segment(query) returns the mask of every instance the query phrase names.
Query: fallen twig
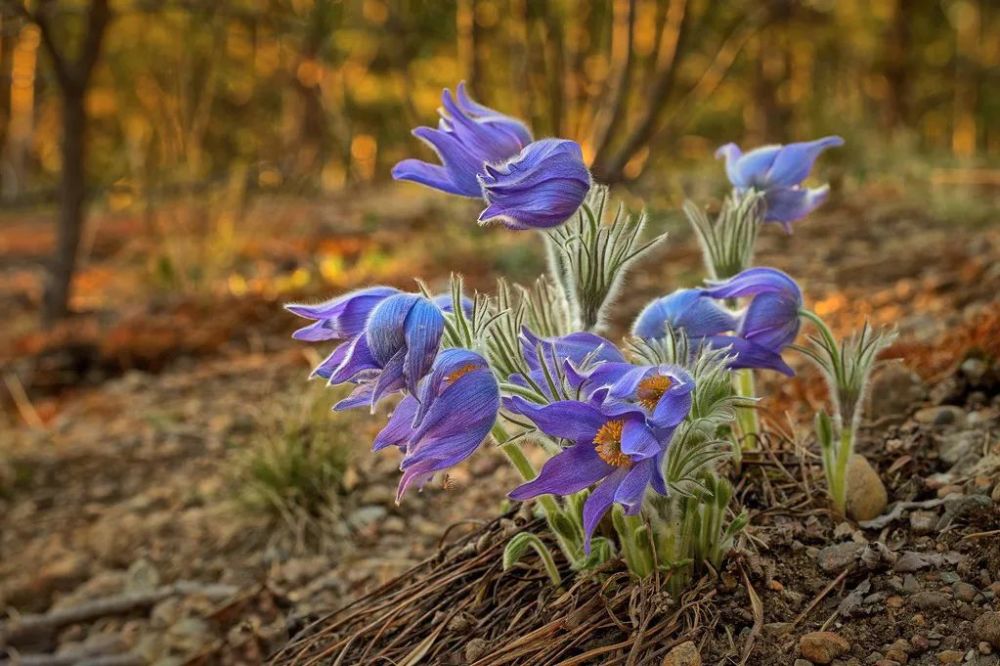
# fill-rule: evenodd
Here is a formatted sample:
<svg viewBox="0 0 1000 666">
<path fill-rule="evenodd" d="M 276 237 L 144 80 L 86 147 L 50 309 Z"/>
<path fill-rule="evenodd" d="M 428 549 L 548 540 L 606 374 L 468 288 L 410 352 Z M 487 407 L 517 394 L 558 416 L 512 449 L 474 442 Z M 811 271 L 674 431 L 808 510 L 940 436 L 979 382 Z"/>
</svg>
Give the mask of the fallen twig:
<svg viewBox="0 0 1000 666">
<path fill-rule="evenodd" d="M 224 600 L 238 593 L 239 589 L 233 586 L 217 584 L 208 585 L 189 581 L 180 581 L 171 585 L 162 586 L 146 592 L 137 592 L 102 598 L 71 607 L 52 610 L 46 613 L 24 615 L 0 625 L 0 646 L 12 646 L 23 645 L 50 636 L 56 631 L 67 626 L 91 621 L 108 616 L 121 615 L 148 609 L 167 598 L 174 596 L 201 596 L 218 601 Z"/>
</svg>

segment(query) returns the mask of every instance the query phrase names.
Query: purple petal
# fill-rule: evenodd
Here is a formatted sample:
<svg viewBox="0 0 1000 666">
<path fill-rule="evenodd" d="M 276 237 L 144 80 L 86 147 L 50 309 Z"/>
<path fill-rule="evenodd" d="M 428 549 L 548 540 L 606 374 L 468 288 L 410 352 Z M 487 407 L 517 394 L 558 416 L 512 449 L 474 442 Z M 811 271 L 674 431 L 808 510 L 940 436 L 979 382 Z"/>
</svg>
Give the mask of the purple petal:
<svg viewBox="0 0 1000 666">
<path fill-rule="evenodd" d="M 653 477 L 655 460 L 651 458 L 634 465 L 627 473 L 618 487 L 614 495 L 614 502 L 623 505 L 630 516 L 638 512 L 641 507 L 642 501 Z"/>
<path fill-rule="evenodd" d="M 401 161 L 392 168 L 391 173 L 393 179 L 414 182 L 451 194 L 462 196 L 478 196 L 478 192 L 474 194 L 470 194 L 454 183 L 448 170 L 441 166 L 422 161 L 417 159 L 409 158 Z"/>
<path fill-rule="evenodd" d="M 736 328 L 736 321 L 732 314 L 710 299 L 705 297 L 699 289 L 682 289 L 656 300 L 647 305 L 640 314 L 633 325 L 633 334 L 644 339 L 658 339 L 666 334 L 667 326 L 684 331 L 690 337 L 695 338 L 718 334 Z"/>
<path fill-rule="evenodd" d="M 373 386 L 373 382 L 364 382 L 355 387 L 350 395 L 346 398 L 336 403 L 333 408 L 334 411 L 342 411 L 368 405 L 370 404 Z"/>
<path fill-rule="evenodd" d="M 789 276 L 780 270 L 768 267 L 754 267 L 743 271 L 730 279 L 717 283 L 699 291 L 703 294 L 715 299 L 736 298 L 766 293 L 782 293 L 801 303 L 801 291 L 797 283 Z"/>
<path fill-rule="evenodd" d="M 453 189 L 446 191 L 468 197 L 477 198 L 482 194 L 476 175 L 482 167 L 482 161 L 476 156 L 470 153 L 453 134 L 447 132 L 426 127 L 417 127 L 412 133 L 431 147 L 438 156 L 445 170 L 449 174 Z"/>
<path fill-rule="evenodd" d="M 393 412 L 386 425 L 378 434 L 373 442 L 372 451 L 378 451 L 392 445 L 404 447 L 413 433 L 413 421 L 418 405 L 416 399 L 411 396 L 405 396 Z"/>
<path fill-rule="evenodd" d="M 592 535 L 601 519 L 613 503 L 615 495 L 620 484 L 629 471 L 627 468 L 618 468 L 609 476 L 593 491 L 584 504 L 583 515 L 585 538 L 584 546 L 585 552 L 589 554 Z"/>
<path fill-rule="evenodd" d="M 765 198 L 766 205 L 765 222 L 781 222 L 787 231 L 791 230 L 790 224 L 806 216 L 825 202 L 829 193 L 829 186 L 825 185 L 816 189 L 794 188 L 782 188 L 769 191 Z"/>
<path fill-rule="evenodd" d="M 741 174 L 736 168 L 737 163 L 742 154 L 741 150 L 736 143 L 729 143 L 718 148 L 715 154 L 715 159 L 724 158 L 727 176 L 732 184 L 736 187 L 741 188 L 748 188 L 749 184 L 741 180 Z"/>
<path fill-rule="evenodd" d="M 766 188 L 793 187 L 802 182 L 809 174 L 819 154 L 827 148 L 844 145 L 843 139 L 838 136 L 828 136 L 814 141 L 788 144 L 782 147 L 765 177 Z"/>
<path fill-rule="evenodd" d="M 372 355 L 367 343 L 367 336 L 361 333 L 351 341 L 340 346 L 334 352 L 321 366 L 333 361 L 342 356 L 342 362 L 333 370 L 328 379 L 332 385 L 354 380 L 361 374 L 379 370 L 380 366 Z"/>
<path fill-rule="evenodd" d="M 781 145 L 769 145 L 754 149 L 739 158 L 733 168 L 736 178 L 731 180 L 734 186 L 741 189 L 752 187 L 764 188 L 766 175 L 774 162 L 781 149 Z"/>
<path fill-rule="evenodd" d="M 377 306 L 371 313 L 366 330 L 367 343 L 372 355 L 381 366 L 385 366 L 393 356 L 405 348 L 406 344 L 405 324 L 411 308 L 423 298 L 413 294 L 404 294 L 389 297 Z"/>
<path fill-rule="evenodd" d="M 405 351 L 401 350 L 387 362 L 375 381 L 371 397 L 371 408 L 373 412 L 379 401 L 385 396 L 391 393 L 399 390 L 405 387 L 404 369 L 405 355 Z"/>
<path fill-rule="evenodd" d="M 736 358 L 730 363 L 730 367 L 734 369 L 756 368 L 761 369 L 772 369 L 788 376 L 794 376 L 794 372 L 787 364 L 778 353 L 742 338 L 729 336 L 714 336 L 709 339 L 710 344 L 716 348 L 730 347 L 732 352 L 736 354 Z"/>
<path fill-rule="evenodd" d="M 754 297 L 743 316 L 739 329 L 739 336 L 777 352 L 793 342 L 798 333 L 800 327 L 799 310 L 802 304 L 785 294 L 765 293 Z"/>
<path fill-rule="evenodd" d="M 641 418 L 627 418 L 623 427 L 621 446 L 621 451 L 635 460 L 639 460 L 655 456 L 661 448 L 660 442 L 645 424 L 645 419 Z"/>
<path fill-rule="evenodd" d="M 425 299 L 421 299 L 414 304 L 407 315 L 404 326 L 404 333 L 406 344 L 404 371 L 407 389 L 413 394 L 417 393 L 418 382 L 430 370 L 438 351 L 444 328 L 444 318 L 437 306 Z"/>
<path fill-rule="evenodd" d="M 615 468 L 604 462 L 598 455 L 592 443 L 585 442 L 568 448 L 548 460 L 536 478 L 514 489 L 508 496 L 513 499 L 522 501 L 546 494 L 565 496 L 578 492 L 614 472 Z"/>
<path fill-rule="evenodd" d="M 592 442 L 595 435 L 607 420 L 599 410 L 586 404 L 575 401 L 560 401 L 545 405 L 534 404 L 518 396 L 504 398 L 504 407 L 512 412 L 523 415 L 533 421 L 540 430 L 551 436 L 564 438 L 576 442 Z"/>
</svg>

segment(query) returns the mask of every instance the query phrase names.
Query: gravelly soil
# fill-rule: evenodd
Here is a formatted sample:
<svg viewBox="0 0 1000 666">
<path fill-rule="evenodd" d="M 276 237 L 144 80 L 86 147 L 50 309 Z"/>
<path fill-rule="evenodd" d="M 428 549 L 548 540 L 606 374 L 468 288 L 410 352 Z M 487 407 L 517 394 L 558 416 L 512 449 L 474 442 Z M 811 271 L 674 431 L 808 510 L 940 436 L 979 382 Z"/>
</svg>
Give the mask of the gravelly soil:
<svg viewBox="0 0 1000 666">
<path fill-rule="evenodd" d="M 391 453 L 373 457 L 364 451 L 379 423 L 359 416 L 329 418 L 355 456 L 329 515 L 304 521 L 256 515 L 234 501 L 234 462 L 256 432 L 303 396 L 309 363 L 299 344 L 286 339 L 295 323 L 277 309 L 283 295 L 252 291 L 222 308 L 200 297 L 158 298 L 123 315 L 104 309 L 77 322 L 75 329 L 42 341 L 13 325 L 0 359 L 20 377 L 45 427 L 30 428 L 7 396 L 0 438 L 0 604 L 10 614 L 41 612 L 182 580 L 231 585 L 237 605 L 192 594 L 171 597 L 126 615 L 71 626 L 22 649 L 26 652 L 65 650 L 131 654 L 157 663 L 177 663 L 201 653 L 208 663 L 253 661 L 284 638 L 286 616 L 335 606 L 405 570 L 435 549 L 446 524 L 494 518 L 512 477 L 493 452 L 484 452 L 454 473 L 448 491 L 433 487 L 395 507 L 396 462 Z M 996 456 L 997 404 L 988 355 L 998 353 L 989 322 L 1000 321 L 1000 230 L 964 228 L 900 205 L 827 209 L 786 237 L 771 229 L 762 235 L 758 263 L 775 265 L 802 279 L 808 304 L 845 332 L 866 317 L 899 326 L 904 364 L 919 374 L 880 390 L 865 448 L 890 487 L 890 501 L 933 501 L 942 492 L 989 498 L 997 475 L 995 468 L 939 477 L 963 461 L 952 459 L 954 447 Z M 750 565 L 766 611 L 759 655 L 774 647 L 774 660 L 749 663 L 791 663 L 801 631 L 826 624 L 851 642 L 850 656 L 865 664 L 899 637 L 928 647 L 908 655 L 911 663 L 936 663 L 950 649 L 985 664 L 996 660 L 968 637 L 974 614 L 996 606 L 1000 546 L 995 535 L 965 537 L 997 529 L 996 507 L 978 509 L 928 534 L 914 534 L 908 513 L 878 531 L 831 527 L 817 500 L 798 513 L 755 523 L 754 536 L 766 544 Z M 455 244 L 448 262 L 415 261 L 406 249 L 441 213 L 424 204 L 393 213 L 385 232 L 340 232 L 350 212 L 294 228 L 264 260 L 262 272 L 279 277 L 304 265 L 323 242 L 376 243 L 384 255 L 411 257 L 378 273 L 367 269 L 342 277 L 338 289 L 373 280 L 404 284 L 408 271 L 439 279 L 451 268 L 461 268 L 478 288 L 488 288 L 503 262 L 482 263 L 483 248 L 467 241 Z M 689 236 L 680 232 L 660 257 L 640 265 L 612 324 L 618 333 L 647 298 L 697 281 L 699 255 Z M 943 556 L 912 573 L 919 591 L 888 555 L 872 547 L 790 633 L 768 625 L 791 621 L 838 573 L 821 570 L 818 555 L 832 543 L 881 542 L 896 556 L 910 551 Z M 794 383 L 763 383 L 770 426 L 788 431 L 788 414 L 802 424 L 823 395 L 814 373 L 805 369 Z M 741 587 L 724 578 L 732 603 L 718 605 L 735 640 L 752 624 Z M 845 598 L 868 581 L 871 587 L 847 619 L 833 615 Z M 707 661 L 727 658 L 724 635 L 700 640 Z M 30 290 L 5 302 L 3 313 L 16 320 L 30 307 Z M 24 268 L 16 262 L 2 271 L 4 294 L 16 293 Z M 94 261 L 93 271 L 117 264 L 119 248 L 110 245 Z M 986 358 L 986 373 L 958 365 L 969 355 Z M 915 419 L 908 416 L 922 405 L 938 410 Z M 213 333 L 190 341 L 203 322 Z M 310 283 L 304 297 L 330 290 Z M 946 515 L 947 501 L 924 510 Z M 519 252 L 504 239 L 503 257 Z M 219 641 L 241 648 L 218 653 Z M 524 266 L 539 266 L 528 249 Z"/>
</svg>

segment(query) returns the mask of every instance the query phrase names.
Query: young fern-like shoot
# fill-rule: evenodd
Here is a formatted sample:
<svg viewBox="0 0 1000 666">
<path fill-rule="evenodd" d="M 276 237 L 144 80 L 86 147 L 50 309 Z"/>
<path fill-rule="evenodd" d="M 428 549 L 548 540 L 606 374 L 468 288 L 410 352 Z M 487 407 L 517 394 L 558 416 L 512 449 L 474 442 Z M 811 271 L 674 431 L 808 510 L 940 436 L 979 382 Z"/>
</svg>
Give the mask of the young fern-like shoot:
<svg viewBox="0 0 1000 666">
<path fill-rule="evenodd" d="M 818 412 L 815 419 L 815 427 L 831 501 L 838 515 L 845 516 L 847 500 L 847 467 L 853 454 L 864 403 L 872 374 L 880 353 L 893 343 L 896 332 L 873 329 L 866 323 L 860 331 L 838 343 L 829 328 L 817 314 L 803 310 L 802 315 L 817 327 L 819 336 L 809 336 L 809 346 L 795 347 L 819 367 L 827 383 L 831 405 L 832 417 L 825 411 Z"/>
<path fill-rule="evenodd" d="M 602 328 L 609 307 L 614 301 L 628 269 L 640 257 L 665 240 L 666 233 L 645 241 L 641 240 L 647 223 L 645 211 L 637 216 L 629 214 L 621 203 L 612 214 L 608 209 L 608 188 L 601 186 L 595 186 L 577 214 L 564 225 L 547 232 L 550 266 L 560 273 L 560 283 L 566 291 L 578 329 L 590 331 Z"/>
</svg>

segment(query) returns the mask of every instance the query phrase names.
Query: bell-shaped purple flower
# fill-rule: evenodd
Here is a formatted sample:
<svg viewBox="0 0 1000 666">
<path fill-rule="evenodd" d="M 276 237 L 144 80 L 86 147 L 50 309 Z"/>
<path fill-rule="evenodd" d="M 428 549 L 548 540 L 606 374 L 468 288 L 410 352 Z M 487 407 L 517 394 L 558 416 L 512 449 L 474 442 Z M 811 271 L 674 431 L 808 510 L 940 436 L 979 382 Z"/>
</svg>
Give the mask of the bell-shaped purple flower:
<svg viewBox="0 0 1000 666">
<path fill-rule="evenodd" d="M 385 286 L 375 286 L 354 291 L 315 305 L 301 304 L 286 304 L 286 309 L 303 318 L 315 320 L 314 323 L 299 329 L 292 334 L 294 339 L 308 341 L 342 340 L 356 336 L 363 331 L 369 314 L 377 305 L 390 296 L 400 293 L 397 289 Z"/>
<path fill-rule="evenodd" d="M 579 401 L 561 401 L 542 406 L 531 403 L 518 397 L 504 399 L 504 407 L 533 421 L 540 430 L 551 436 L 568 440 L 573 444 L 548 460 L 536 478 L 518 487 L 509 494 L 512 499 L 525 500 L 546 494 L 565 496 L 578 492 L 594 484 L 598 484 L 586 501 L 583 511 L 586 549 L 589 553 L 591 537 L 602 517 L 615 502 L 622 505 L 628 515 L 636 515 L 640 510 L 644 496 L 649 486 L 662 495 L 668 493 L 662 471 L 662 463 L 669 441 L 660 437 L 648 426 L 644 414 L 638 410 L 631 410 L 618 414 L 608 414 L 600 407 Z"/>
<path fill-rule="evenodd" d="M 314 374 L 328 379 L 330 384 L 353 383 L 358 385 L 353 393 L 334 407 L 339 410 L 370 404 L 372 409 L 384 395 L 406 388 L 411 394 L 416 393 L 419 380 L 430 370 L 439 348 L 444 328 L 444 316 L 438 306 L 422 296 L 408 293 L 399 293 L 383 299 L 369 314 L 363 330 L 350 340 L 340 345 L 314 370 Z"/>
<path fill-rule="evenodd" d="M 730 312 L 697 289 L 679 289 L 671 294 L 653 301 L 644 308 L 634 322 L 632 329 L 633 335 L 646 339 L 656 339 L 664 336 L 668 327 L 683 330 L 688 337 L 694 339 L 718 334 L 735 329 L 736 319 Z"/>
<path fill-rule="evenodd" d="M 446 349 L 439 354 L 430 373 L 420 383 L 418 394 L 405 396 L 373 443 L 375 451 L 394 445 L 400 447 L 404 455 L 400 466 L 403 473 L 397 492 L 397 503 L 412 484 L 422 485 L 436 473 L 451 467 L 468 458 L 488 436 L 495 422 L 500 404 L 499 386 L 487 363 L 479 354 L 463 349 Z"/>
<path fill-rule="evenodd" d="M 438 165 L 415 159 L 405 159 L 394 166 L 391 173 L 395 179 L 412 181 L 452 194 L 476 198 L 483 195 L 477 178 L 486 163 L 501 163 L 517 155 L 533 138 L 524 123 L 475 102 L 468 97 L 464 83 L 459 83 L 454 98 L 450 90 L 444 90 L 442 98 L 443 108 L 439 112 L 441 117 L 438 128 L 418 127 L 412 133 L 431 147 L 442 162 Z"/>
<path fill-rule="evenodd" d="M 701 290 L 706 296 L 723 299 L 752 296 L 751 301 L 739 319 L 735 332 L 734 350 L 737 354 L 738 367 L 767 367 L 792 375 L 792 371 L 781 358 L 780 353 L 795 340 L 800 328 L 799 313 L 803 306 L 803 298 L 800 288 L 792 278 L 780 270 L 767 267 L 755 267 L 744 271 L 730 279 Z M 731 338 L 719 337 L 714 344 L 719 344 Z"/>
<path fill-rule="evenodd" d="M 806 216 L 826 200 L 830 188 L 826 185 L 819 188 L 804 188 L 800 185 L 807 177 L 820 153 L 828 148 L 844 145 L 843 139 L 837 136 L 828 136 L 814 141 L 761 147 L 744 154 L 736 144 L 730 143 L 719 148 L 715 157 L 725 157 L 727 175 L 733 186 L 739 191 L 756 190 L 764 193 L 766 206 L 765 221 L 780 222 L 789 232 L 791 223 Z"/>
<path fill-rule="evenodd" d="M 580 145 L 573 141 L 558 139 L 543 139 L 530 144 L 516 156 L 501 164 L 487 163 L 479 179 L 484 197 L 488 205 L 479 216 L 480 224 L 502 223 L 509 228 L 517 230 L 550 228 L 562 224 L 574 214 L 583 202 L 591 187 L 591 176 L 584 162 Z"/>
</svg>

